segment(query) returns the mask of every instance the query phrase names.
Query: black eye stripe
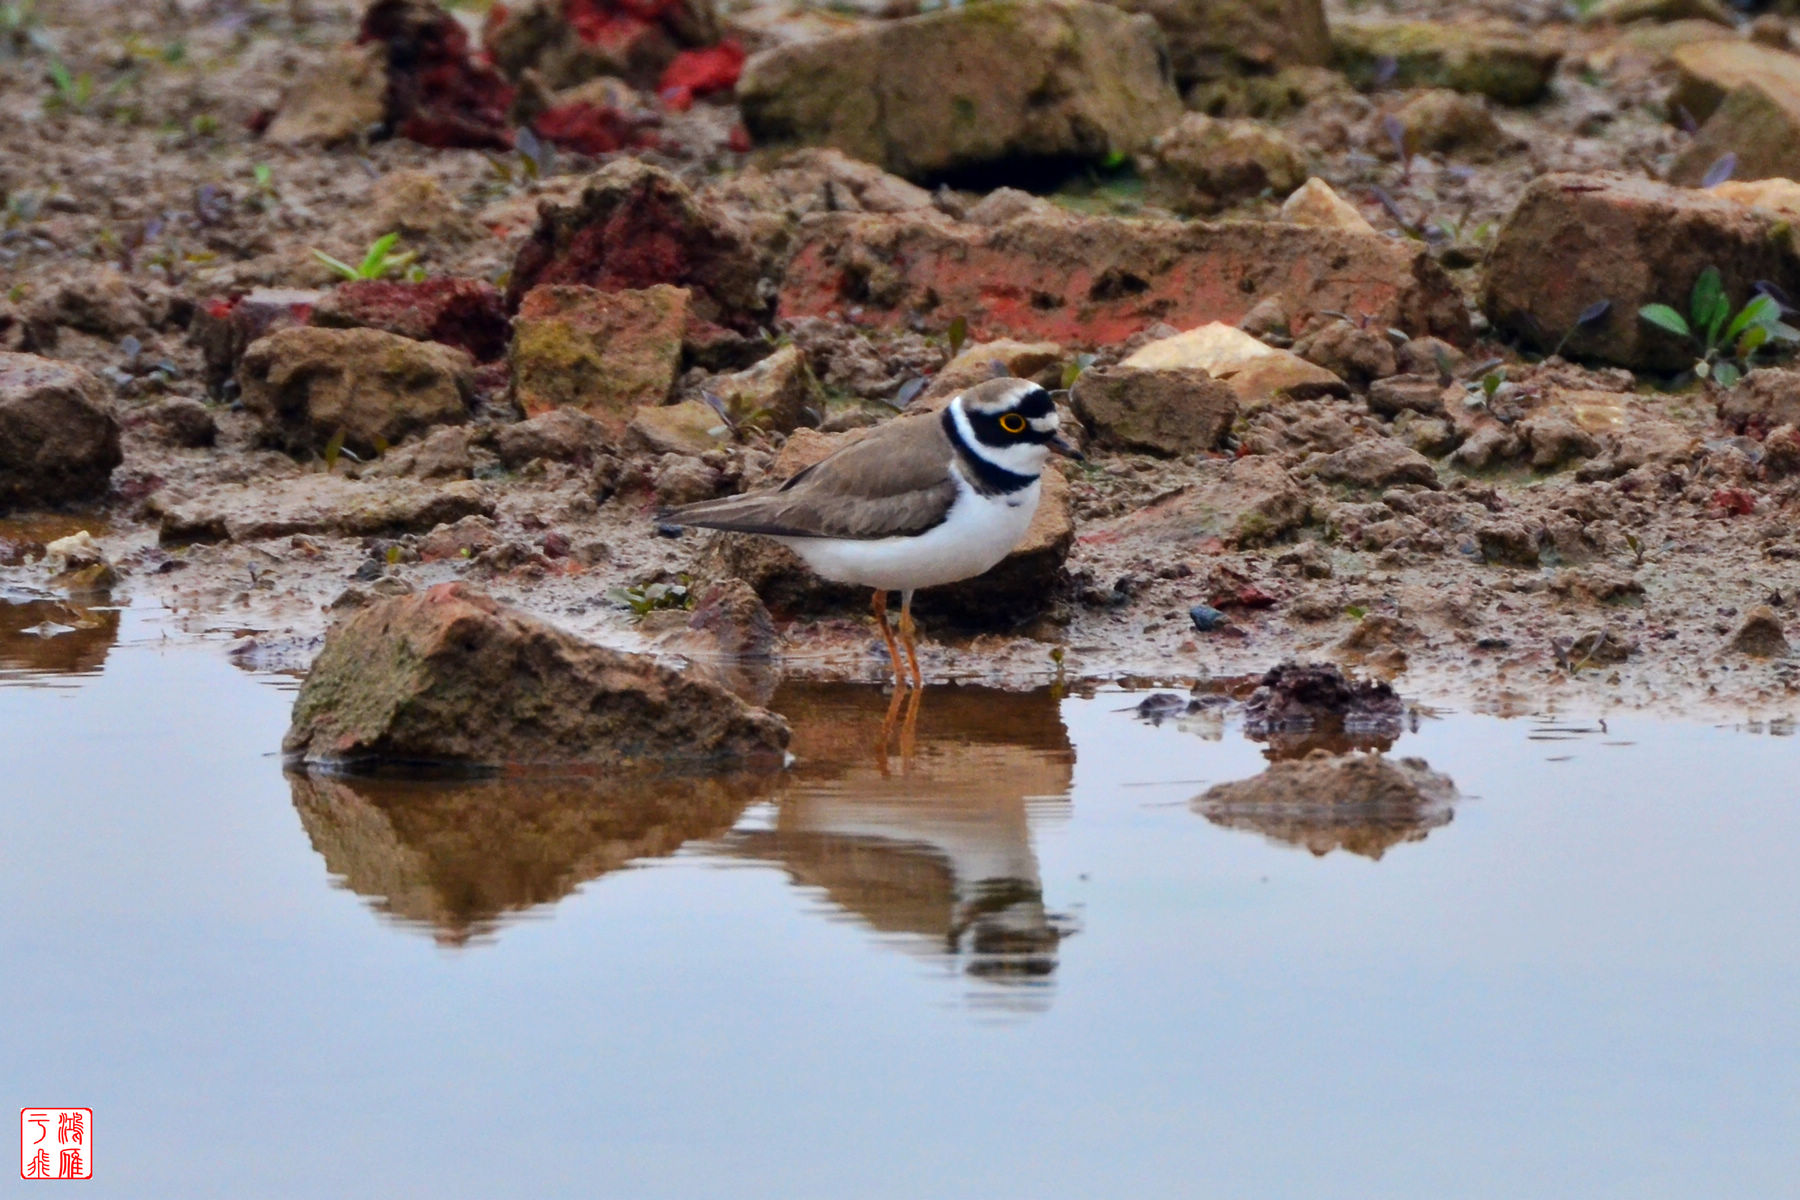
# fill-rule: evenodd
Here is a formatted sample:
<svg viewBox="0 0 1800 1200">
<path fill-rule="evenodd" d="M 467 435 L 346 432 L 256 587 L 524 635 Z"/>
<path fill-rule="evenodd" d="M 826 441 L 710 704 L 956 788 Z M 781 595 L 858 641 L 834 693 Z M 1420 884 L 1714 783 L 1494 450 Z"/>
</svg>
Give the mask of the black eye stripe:
<svg viewBox="0 0 1800 1200">
<path fill-rule="evenodd" d="M 1049 393 L 1040 386 L 1025 394 L 1017 404 L 1016 411 L 1028 418 L 1037 418 L 1049 415 L 1053 410 L 1053 402 Z"/>
</svg>

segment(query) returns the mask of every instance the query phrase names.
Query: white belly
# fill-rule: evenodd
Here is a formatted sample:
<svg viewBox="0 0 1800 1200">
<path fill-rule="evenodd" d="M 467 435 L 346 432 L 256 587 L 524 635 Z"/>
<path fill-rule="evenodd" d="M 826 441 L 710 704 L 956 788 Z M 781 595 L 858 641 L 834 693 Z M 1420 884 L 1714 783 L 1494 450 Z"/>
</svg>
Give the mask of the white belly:
<svg viewBox="0 0 1800 1200">
<path fill-rule="evenodd" d="M 821 578 L 878 589 L 903 591 L 945 584 L 980 575 L 1001 561 L 1021 541 L 1034 515 L 1040 495 L 1039 481 L 1014 493 L 985 498 L 959 479 L 961 490 L 945 521 L 920 536 L 859 540 L 819 538 L 776 538 L 800 556 Z"/>
</svg>

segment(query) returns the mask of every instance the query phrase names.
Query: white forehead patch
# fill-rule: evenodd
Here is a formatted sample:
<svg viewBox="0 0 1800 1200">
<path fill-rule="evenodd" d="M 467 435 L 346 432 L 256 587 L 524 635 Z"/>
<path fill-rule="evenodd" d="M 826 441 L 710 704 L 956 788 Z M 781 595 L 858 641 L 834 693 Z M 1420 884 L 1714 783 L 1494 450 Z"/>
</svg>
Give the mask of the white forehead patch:
<svg viewBox="0 0 1800 1200">
<path fill-rule="evenodd" d="M 963 404 L 970 411 L 986 415 L 993 415 L 1015 407 L 1023 396 L 1039 387 L 1029 379 L 1006 379 L 986 382 L 962 393 Z"/>
</svg>

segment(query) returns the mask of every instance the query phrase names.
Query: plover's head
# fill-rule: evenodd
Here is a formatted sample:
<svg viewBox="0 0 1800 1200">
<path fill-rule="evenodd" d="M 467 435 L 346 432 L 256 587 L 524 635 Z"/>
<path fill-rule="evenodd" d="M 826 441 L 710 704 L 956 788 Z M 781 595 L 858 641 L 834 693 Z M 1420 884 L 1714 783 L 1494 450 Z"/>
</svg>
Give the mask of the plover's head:
<svg viewBox="0 0 1800 1200">
<path fill-rule="evenodd" d="M 1050 392 L 1032 381 L 1010 377 L 987 380 L 961 393 L 952 403 L 961 430 L 971 447 L 986 460 L 1015 474 L 1033 476 L 1041 473 L 1047 454 L 1051 451 L 1078 458 L 1081 454 L 1058 435 L 1059 416 Z"/>
</svg>

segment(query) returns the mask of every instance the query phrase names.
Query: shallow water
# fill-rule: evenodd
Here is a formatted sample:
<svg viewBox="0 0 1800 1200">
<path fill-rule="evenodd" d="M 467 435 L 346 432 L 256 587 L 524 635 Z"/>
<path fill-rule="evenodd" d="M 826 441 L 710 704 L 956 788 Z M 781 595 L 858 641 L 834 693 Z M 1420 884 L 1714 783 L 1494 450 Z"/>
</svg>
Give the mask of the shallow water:
<svg viewBox="0 0 1800 1200">
<path fill-rule="evenodd" d="M 97 1196 L 1103 1197 L 1132 1194 L 1309 1197 L 1793 1197 L 1800 1121 L 1800 825 L 1795 742 L 1783 724 L 1725 727 L 1554 714 L 1533 722 L 1438 714 L 1394 745 L 1457 781 L 1452 811 L 1335 822 L 1311 810 L 1262 815 L 1195 804 L 1209 785 L 1262 771 L 1268 749 L 1206 715 L 1147 725 L 1117 689 L 1082 698 L 937 687 L 925 697 L 912 761 L 875 753 L 886 698 L 866 688 L 787 684 L 773 701 L 794 722 L 797 765 L 783 777 L 690 782 L 618 795 L 591 781 L 386 785 L 284 776 L 276 754 L 294 683 L 234 669 L 219 645 L 168 639 L 154 612 L 0 606 L 0 718 L 7 772 L 0 818 L 0 1063 L 8 1102 L 94 1108 Z"/>
</svg>

